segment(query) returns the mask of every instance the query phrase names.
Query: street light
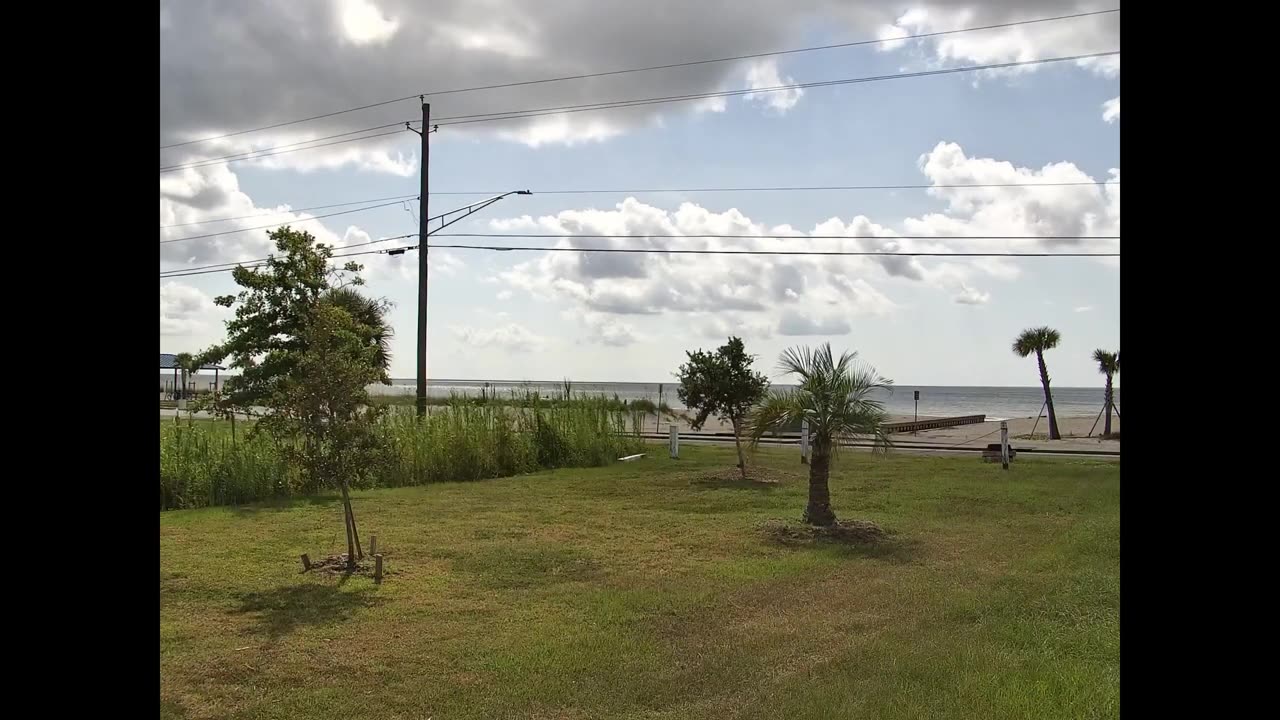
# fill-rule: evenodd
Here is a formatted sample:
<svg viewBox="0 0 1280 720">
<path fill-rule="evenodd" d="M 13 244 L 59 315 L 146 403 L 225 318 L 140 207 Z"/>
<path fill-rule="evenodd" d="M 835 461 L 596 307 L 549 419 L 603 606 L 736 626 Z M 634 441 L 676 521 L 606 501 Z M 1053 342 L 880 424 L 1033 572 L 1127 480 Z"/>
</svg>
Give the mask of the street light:
<svg viewBox="0 0 1280 720">
<path fill-rule="evenodd" d="M 420 276 L 417 379 L 416 409 L 419 417 L 425 416 L 427 397 L 426 359 L 427 331 L 427 255 L 429 246 L 427 237 L 448 227 L 453 224 L 470 216 L 511 195 L 533 195 L 529 189 L 509 191 L 467 206 L 430 218 L 426 217 L 424 207 L 420 224 L 419 250 L 420 254 L 419 263 Z M 440 226 L 431 231 L 426 230 L 432 220 L 440 220 Z M 421 201 L 425 203 L 425 188 Z M 451 219 L 446 219 L 454 215 L 458 216 Z M 424 147 L 426 143 L 425 135 L 423 141 Z"/>
</svg>

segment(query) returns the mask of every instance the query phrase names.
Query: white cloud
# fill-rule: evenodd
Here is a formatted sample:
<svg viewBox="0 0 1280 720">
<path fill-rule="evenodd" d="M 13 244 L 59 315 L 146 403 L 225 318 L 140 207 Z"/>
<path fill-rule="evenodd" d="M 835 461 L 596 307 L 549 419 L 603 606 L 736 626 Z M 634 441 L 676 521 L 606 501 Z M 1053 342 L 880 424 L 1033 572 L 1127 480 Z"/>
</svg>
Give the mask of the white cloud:
<svg viewBox="0 0 1280 720">
<path fill-rule="evenodd" d="M 1103 112 L 1102 119 L 1110 124 L 1120 119 L 1120 97 L 1119 96 L 1103 103 Z"/>
<path fill-rule="evenodd" d="M 763 319 L 753 319 L 750 315 L 714 313 L 710 313 L 694 320 L 692 328 L 699 337 L 724 341 L 730 336 L 736 336 L 746 339 L 767 339 L 773 337 L 776 325 Z"/>
<path fill-rule="evenodd" d="M 288 223 L 295 229 L 310 232 L 320 242 L 336 247 L 367 241 L 371 238 L 357 226 L 351 224 L 343 236 L 339 236 L 318 220 L 309 220 L 314 214 L 293 212 L 286 204 L 273 208 L 258 207 L 249 195 L 240 190 L 237 176 L 224 164 L 160 175 L 160 226 L 172 226 L 160 229 L 160 241 L 176 240 L 159 245 L 161 270 L 260 259 L 275 250 L 267 235 L 273 228 L 257 229 L 262 226 Z M 219 222 L 207 222 L 212 219 L 234 217 L 241 219 Z M 212 237 L 199 237 L 185 241 L 180 239 L 224 232 Z"/>
<path fill-rule="evenodd" d="M 1074 312 L 1078 313 L 1089 312 L 1095 308 L 1092 306 L 1087 305 L 1085 306 L 1079 306 L 1074 308 Z"/>
<path fill-rule="evenodd" d="M 827 219 L 806 232 L 786 226 L 766 227 L 732 208 L 719 212 L 688 202 L 671 211 L 629 198 L 609 209 L 574 209 L 536 218 L 525 216 L 490 221 L 493 228 L 560 235 L 558 248 L 651 248 L 713 250 L 794 250 L 806 235 L 836 236 L 810 243 L 825 250 L 898 253 L 1021 252 L 1067 250 L 1098 252 L 1118 250 L 1119 241 L 991 239 L 995 236 L 1119 235 L 1119 185 L 1103 185 L 1070 163 L 1052 163 L 1036 170 L 989 158 L 969 157 L 958 144 L 942 142 L 919 158 L 920 171 L 936 186 L 929 192 L 946 203 L 942 211 L 899 220 L 905 234 L 863 216 Z M 498 281 L 545 301 L 565 301 L 578 312 L 612 315 L 683 315 L 699 335 L 721 335 L 726 323 L 706 316 L 729 313 L 737 324 L 766 325 L 781 334 L 808 332 L 837 335 L 849 316 L 892 314 L 898 306 L 889 293 L 906 283 L 937 290 L 956 303 L 977 305 L 989 302 L 992 294 L 981 286 L 981 277 L 1004 283 L 1020 277 L 1020 263 L 1007 258 L 922 258 L 899 254 L 845 257 L 717 255 L 686 256 L 656 253 L 555 252 L 520 263 L 496 275 Z M 942 187 L 952 185 L 1033 183 L 1083 183 L 1079 185 L 1039 187 Z M 703 238 L 698 235 L 768 235 L 784 238 Z M 634 239 L 589 238 L 578 235 L 629 235 Z M 1118 168 L 1108 178 L 1118 182 Z"/>
<path fill-rule="evenodd" d="M 779 335 L 788 336 L 836 336 L 848 334 L 852 329 L 847 319 L 836 315 L 814 316 L 792 310 L 785 310 L 778 321 L 777 331 Z"/>
<path fill-rule="evenodd" d="M 453 254 L 445 250 L 436 249 L 431 251 L 428 258 L 428 265 L 429 271 L 433 270 L 443 275 L 453 276 L 466 266 L 465 262 Z"/>
<path fill-rule="evenodd" d="M 883 43 L 877 47 L 884 52 L 898 50 L 909 42 L 926 53 L 931 63 L 944 66 L 1014 62 L 1106 52 L 1119 49 L 1119 15 L 1113 13 L 934 37 L 920 40 Z M 978 3 L 961 7 L 949 2 L 921 2 L 897 18 L 892 25 L 879 28 L 877 37 L 893 38 L 1014 22 L 1107 9 L 1074 0 L 1045 0 L 1031 5 L 998 2 Z M 1106 77 L 1116 77 L 1120 69 L 1120 61 L 1119 55 L 1075 61 L 1076 65 Z M 1035 72 L 1045 67 L 1033 65 L 994 71 L 988 74 L 1015 75 Z"/>
<path fill-rule="evenodd" d="M 343 38 L 357 45 L 384 44 L 395 35 L 400 26 L 399 20 L 386 18 L 382 11 L 370 0 L 337 0 L 336 4 L 339 15 Z"/>
<path fill-rule="evenodd" d="M 624 347 L 635 343 L 641 340 L 642 336 L 634 326 L 604 313 L 589 312 L 578 316 L 587 331 L 587 337 L 589 341 L 608 346 L 617 347 Z"/>
<path fill-rule="evenodd" d="M 513 296 L 512 291 L 508 290 L 502 290 L 497 293 L 496 298 L 501 301 L 505 301 L 510 300 Z"/>
<path fill-rule="evenodd" d="M 583 118 L 571 115 L 554 115 L 539 118 L 519 127 L 499 130 L 498 137 L 522 143 L 536 148 L 546 144 L 559 144 L 571 146 L 586 142 L 601 142 L 623 133 L 623 128 L 602 117 Z"/>
<path fill-rule="evenodd" d="M 726 111 L 727 107 L 727 99 L 723 96 L 718 96 L 714 97 L 706 98 L 694 102 L 692 106 L 694 111 L 699 113 L 703 112 L 722 113 Z"/>
<path fill-rule="evenodd" d="M 424 90 L 422 68 L 441 81 L 433 89 L 470 87 L 658 64 L 689 58 L 710 58 L 793 47 L 816 20 L 838 34 L 864 35 L 870 29 L 883 38 L 1071 13 L 1096 7 L 1073 0 L 1043 0 L 1032 7 L 1006 2 L 974 3 L 962 10 L 949 0 L 915 3 L 905 14 L 898 2 L 835 3 L 830 0 L 764 0 L 743 13 L 735 0 L 710 0 L 654 10 L 643 3 L 622 4 L 569 1 L 547 8 L 515 0 L 488 0 L 479 8 L 463 0 L 414 3 L 403 0 L 331 0 L 324 2 L 264 0 L 253 3 L 162 3 L 160 107 L 161 143 L 166 144 L 276 124 L 406 94 L 406 87 Z M 682 68 L 677 72 L 635 73 L 569 83 L 531 84 L 490 92 L 452 94 L 437 102 L 436 115 L 470 116 L 524 108 L 568 106 L 607 100 L 693 94 L 729 88 L 760 88 L 787 83 L 773 59 L 747 63 L 712 63 Z M 929 66 L 1024 59 L 1118 48 L 1118 14 L 883 44 L 880 49 L 925 54 Z M 722 99 L 457 125 L 443 131 L 448 138 L 494 136 L 534 146 L 602 141 L 635 128 L 648 127 L 671 114 L 724 111 Z M 404 176 L 416 171 L 416 136 L 406 132 L 387 137 L 282 154 L 251 163 L 265 168 L 313 171 L 343 166 Z M 352 115 L 340 115 L 212 142 L 165 149 L 162 166 L 352 131 Z M 417 117 L 415 103 L 394 103 L 361 112 L 361 126 L 392 125 Z M 753 96 L 779 113 L 793 107 L 804 91 L 790 90 Z M 1079 63 L 1093 71 L 1114 75 L 1120 63 L 1115 58 Z"/>
<path fill-rule="evenodd" d="M 747 86 L 754 91 L 794 84 L 795 80 L 790 77 L 782 78 L 776 60 L 771 58 L 751 62 L 746 71 Z M 744 100 L 759 102 L 783 114 L 796 105 L 804 94 L 804 90 L 799 88 L 747 94 L 743 96 Z"/>
<path fill-rule="evenodd" d="M 481 27 L 459 23 L 436 25 L 434 29 L 441 36 L 460 50 L 495 54 L 514 59 L 526 59 L 536 57 L 539 53 L 538 49 L 531 44 L 529 36 L 514 28 L 505 28 L 500 25 Z M 499 18 L 486 18 L 487 22 L 500 22 Z M 478 23 L 485 20 L 473 20 Z"/>
<path fill-rule="evenodd" d="M 228 316 L 229 311 L 214 304 L 212 298 L 199 289 L 183 283 L 171 280 L 160 285 L 160 308 L 159 319 L 161 336 L 195 336 L 202 337 L 216 331 L 220 326 L 220 322 Z"/>
<path fill-rule="evenodd" d="M 953 298 L 954 302 L 959 304 L 974 305 L 980 305 L 988 303 L 990 299 L 990 293 L 983 292 L 962 283 L 960 293 Z"/>
<path fill-rule="evenodd" d="M 510 323 L 506 325 L 488 329 L 454 326 L 450 328 L 456 338 L 465 344 L 478 348 L 496 348 L 512 352 L 528 352 L 538 350 L 545 346 L 546 340 L 542 337 L 531 332 L 522 326 L 515 323 Z"/>
</svg>

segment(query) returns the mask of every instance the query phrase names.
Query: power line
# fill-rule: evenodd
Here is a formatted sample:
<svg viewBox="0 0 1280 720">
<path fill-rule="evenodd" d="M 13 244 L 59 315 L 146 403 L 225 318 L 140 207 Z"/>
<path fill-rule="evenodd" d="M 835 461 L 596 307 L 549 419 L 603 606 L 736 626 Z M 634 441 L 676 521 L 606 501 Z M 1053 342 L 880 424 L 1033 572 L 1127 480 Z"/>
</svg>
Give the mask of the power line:
<svg viewBox="0 0 1280 720">
<path fill-rule="evenodd" d="M 430 244 L 430 248 L 496 251 L 502 252 L 515 251 L 615 253 L 682 254 L 707 255 L 771 255 L 826 256 L 894 256 L 917 257 L 1109 257 L 1119 257 L 1120 253 L 1004 253 L 984 252 L 980 253 L 964 252 L 880 251 L 817 251 L 761 250 L 724 250 L 645 248 L 580 248 L 470 245 L 454 244 Z"/>
<path fill-rule="evenodd" d="M 159 279 L 166 279 L 232 271 L 236 268 L 231 266 L 230 268 L 212 269 L 206 269 L 202 270 L 174 272 L 170 274 L 161 274 Z M 331 255 L 331 259 L 360 256 L 374 254 L 384 254 L 388 252 L 387 250 L 371 250 L 351 253 Z M 254 269 L 265 266 L 266 261 L 261 261 L 254 264 L 243 264 L 237 266 L 249 269 Z"/>
<path fill-rule="evenodd" d="M 731 255 L 770 256 L 893 256 L 916 257 L 966 257 L 971 258 L 1016 257 L 1044 258 L 1051 257 L 1079 258 L 1088 257 L 1120 257 L 1120 252 L 1021 252 L 954 252 L 932 251 L 829 251 L 807 250 L 737 250 L 715 249 L 637 248 L 605 248 L 502 246 L 459 244 L 433 244 L 428 248 L 508 252 L 512 251 L 647 254 Z M 255 268 L 264 266 L 266 259 L 204 266 L 161 273 L 162 279 L 232 271 L 237 267 Z M 333 256 L 334 258 L 373 254 L 401 254 L 406 251 L 420 249 L 419 245 L 361 252 Z M 871 239 L 873 236 L 806 236 L 810 238 Z M 769 236 L 665 236 L 670 237 L 697 237 L 744 238 Z M 360 244 L 367 245 L 388 240 L 415 236 L 417 233 Z M 964 239 L 996 239 L 992 238 L 959 238 Z"/>
<path fill-rule="evenodd" d="M 1012 183 L 948 184 L 853 185 L 811 186 L 733 187 L 687 188 L 599 189 L 559 189 L 534 191 L 534 195 L 660 193 L 764 192 L 795 191 L 837 191 L 892 190 L 947 188 L 1067 187 L 1072 186 L 1118 185 L 1121 181 L 1076 182 Z M 286 210 L 162 225 L 159 229 L 164 229 L 269 216 L 275 214 L 282 214 L 394 200 L 400 201 L 417 199 L 417 194 L 410 194 L 297 208 Z M 447 191 L 429 193 L 430 196 L 492 196 L 500 193 L 496 191 Z"/>
<path fill-rule="evenodd" d="M 414 99 L 422 95 L 437 96 L 476 91 L 508 88 L 668 69 L 801 53 L 921 39 L 964 33 L 1095 16 L 1121 12 L 1119 7 L 1107 10 L 1086 12 L 1058 16 L 918 34 L 893 38 L 882 38 L 749 54 L 600 72 L 462 88 L 420 93 L 289 121 L 176 143 L 159 146 L 161 150 L 256 132 L 383 106 Z"/>
<path fill-rule="evenodd" d="M 275 215 L 308 211 L 312 210 L 379 202 L 384 201 L 401 201 L 418 198 L 416 194 L 367 199 L 363 200 L 313 206 L 246 215 L 218 218 L 165 225 L 161 225 L 159 229 L 164 229 L 245 219 L 264 217 Z"/>
<path fill-rule="evenodd" d="M 317 220 L 324 218 L 367 211 L 399 204 L 400 200 L 377 205 L 330 213 L 278 223 L 224 231 L 164 240 L 159 241 L 161 245 L 172 243 L 239 233 L 263 229 L 268 229 Z"/>
<path fill-rule="evenodd" d="M 542 108 L 500 113 L 487 113 L 439 118 L 440 122 L 433 124 L 441 127 L 464 124 L 536 117 L 551 115 L 624 108 L 725 97 L 865 83 L 899 79 L 906 79 L 1038 65 L 1120 55 L 1120 50 L 1023 61 L 1017 61 L 885 75 L 788 84 L 756 89 L 743 89 L 641 99 Z"/>
<path fill-rule="evenodd" d="M 188 163 L 160 167 L 160 171 L 178 169 L 196 162 L 213 162 L 244 157 L 267 151 L 293 147 L 335 138 L 394 127 L 400 127 L 406 125 L 406 121 L 392 123 L 349 131 L 321 137 L 285 144 L 259 150 L 239 152 L 224 156 L 210 158 L 206 158 Z"/>
<path fill-rule="evenodd" d="M 179 170 L 195 168 L 222 163 L 229 163 L 239 162 L 295 152 L 308 150 L 351 142 L 357 142 L 397 134 L 402 131 L 389 131 L 371 135 L 334 141 L 311 146 L 267 152 L 266 151 L 247 157 L 225 160 L 219 159 L 199 161 L 160 169 L 160 173 L 173 172 Z"/>
<path fill-rule="evenodd" d="M 543 233 L 433 233 L 433 237 L 484 238 L 555 239 L 564 238 L 609 239 L 872 239 L 889 240 L 902 239 L 927 240 L 1120 240 L 1120 235 L 989 235 L 967 236 L 905 235 L 882 236 L 878 235 L 791 235 L 769 234 L 756 235 L 736 234 L 599 234 Z"/>
<path fill-rule="evenodd" d="M 267 262 L 271 258 L 257 258 L 257 259 L 238 261 L 183 268 L 160 272 L 160 277 L 177 277 L 191 272 L 219 268 L 229 270 L 241 265 L 258 267 Z M 417 233 L 411 233 L 402 235 L 379 238 L 371 241 L 344 246 L 340 249 L 345 250 L 377 244 L 384 242 L 412 237 L 417 237 Z M 342 257 L 341 254 L 334 257 Z"/>
<path fill-rule="evenodd" d="M 1055 187 L 1110 185 L 1120 185 L 1118 180 L 1099 181 L 1020 183 L 929 184 L 864 185 L 796 186 L 724 187 L 681 188 L 601 189 L 558 189 L 533 191 L 535 195 L 590 194 L 735 192 L 815 191 L 905 190 L 910 189 L 963 188 Z M 450 191 L 429 193 L 432 195 L 491 195 L 496 193 L 488 191 Z"/>
<path fill-rule="evenodd" d="M 756 89 L 744 89 L 586 104 L 453 116 L 431 124 L 436 128 L 455 125 L 531 118 L 543 116 L 626 108 L 725 97 L 827 87 L 1002 69 L 1120 55 L 1120 50 L 1103 52 L 1023 61 L 1018 61 L 885 75 L 788 84 Z M 398 130 L 359 137 L 343 139 L 306 147 L 288 148 L 261 152 L 228 159 L 212 159 L 161 168 L 162 173 L 217 164 L 239 162 L 345 143 L 373 139 L 399 133 Z"/>
</svg>

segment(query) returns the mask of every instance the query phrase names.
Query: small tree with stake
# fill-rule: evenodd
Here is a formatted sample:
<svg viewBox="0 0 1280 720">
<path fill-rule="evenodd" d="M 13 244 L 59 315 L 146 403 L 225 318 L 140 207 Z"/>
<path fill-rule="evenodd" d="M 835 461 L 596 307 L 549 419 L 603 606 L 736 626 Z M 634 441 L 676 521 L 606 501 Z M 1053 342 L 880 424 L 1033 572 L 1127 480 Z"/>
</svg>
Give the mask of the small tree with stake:
<svg viewBox="0 0 1280 720">
<path fill-rule="evenodd" d="M 678 375 L 680 383 L 677 393 L 683 405 L 697 412 L 690 425 L 696 430 L 702 427 L 709 415 L 714 415 L 731 424 L 739 461 L 738 466 L 745 481 L 747 477 L 745 458 L 742 447 L 741 434 L 744 423 L 753 406 L 764 396 L 769 384 L 767 376 L 751 369 L 754 357 L 746 354 L 742 340 L 731 336 L 727 343 L 712 353 L 701 351 L 687 352 L 688 362 L 680 366 Z"/>
<path fill-rule="evenodd" d="M 223 415 L 264 407 L 266 411 L 252 432 L 268 432 L 291 460 L 316 484 L 332 485 L 341 491 L 348 546 L 347 567 L 352 570 L 363 555 L 348 490 L 378 461 L 378 438 L 374 430 L 378 409 L 369 406 L 366 386 L 376 383 L 389 384 L 387 342 L 390 332 L 383 319 L 386 303 L 362 297 L 348 286 L 361 284 L 358 265 L 350 262 L 340 270 L 330 269 L 331 248 L 316 244 L 310 234 L 285 227 L 270 233 L 278 251 L 260 269 L 235 268 L 233 278 L 242 289 L 237 295 L 217 297 L 216 304 L 236 308 L 235 317 L 227 322 L 228 340 L 202 353 L 202 362 L 232 358 L 230 366 L 243 372 L 227 381 L 225 395 L 216 408 Z"/>
</svg>

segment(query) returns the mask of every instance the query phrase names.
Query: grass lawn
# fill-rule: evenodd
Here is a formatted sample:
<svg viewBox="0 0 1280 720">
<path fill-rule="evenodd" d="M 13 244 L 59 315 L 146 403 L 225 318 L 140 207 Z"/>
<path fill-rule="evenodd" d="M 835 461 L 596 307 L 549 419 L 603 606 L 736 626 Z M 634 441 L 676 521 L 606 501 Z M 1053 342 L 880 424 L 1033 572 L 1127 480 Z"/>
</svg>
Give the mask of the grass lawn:
<svg viewBox="0 0 1280 720">
<path fill-rule="evenodd" d="M 729 482 L 733 449 L 685 446 L 674 462 L 658 446 L 646 460 L 604 468 L 553 471 L 506 479 L 356 493 L 354 504 L 363 539 L 376 532 L 389 574 L 381 587 L 366 578 L 300 574 L 300 553 L 316 558 L 345 551 L 340 503 L 328 497 L 270 506 L 166 512 L 160 515 L 160 716 L 170 718 L 385 718 L 452 720 L 462 718 L 1110 718 L 1119 716 L 1119 463 L 1020 457 L 1008 473 L 974 458 L 845 455 L 835 463 L 831 480 L 834 508 L 842 519 L 873 519 L 895 535 L 892 542 L 874 549 L 832 545 L 780 545 L 755 527 L 770 518 L 798 518 L 805 502 L 806 477 L 794 450 L 762 450 L 755 459 L 782 480 L 775 487 Z"/>
</svg>

